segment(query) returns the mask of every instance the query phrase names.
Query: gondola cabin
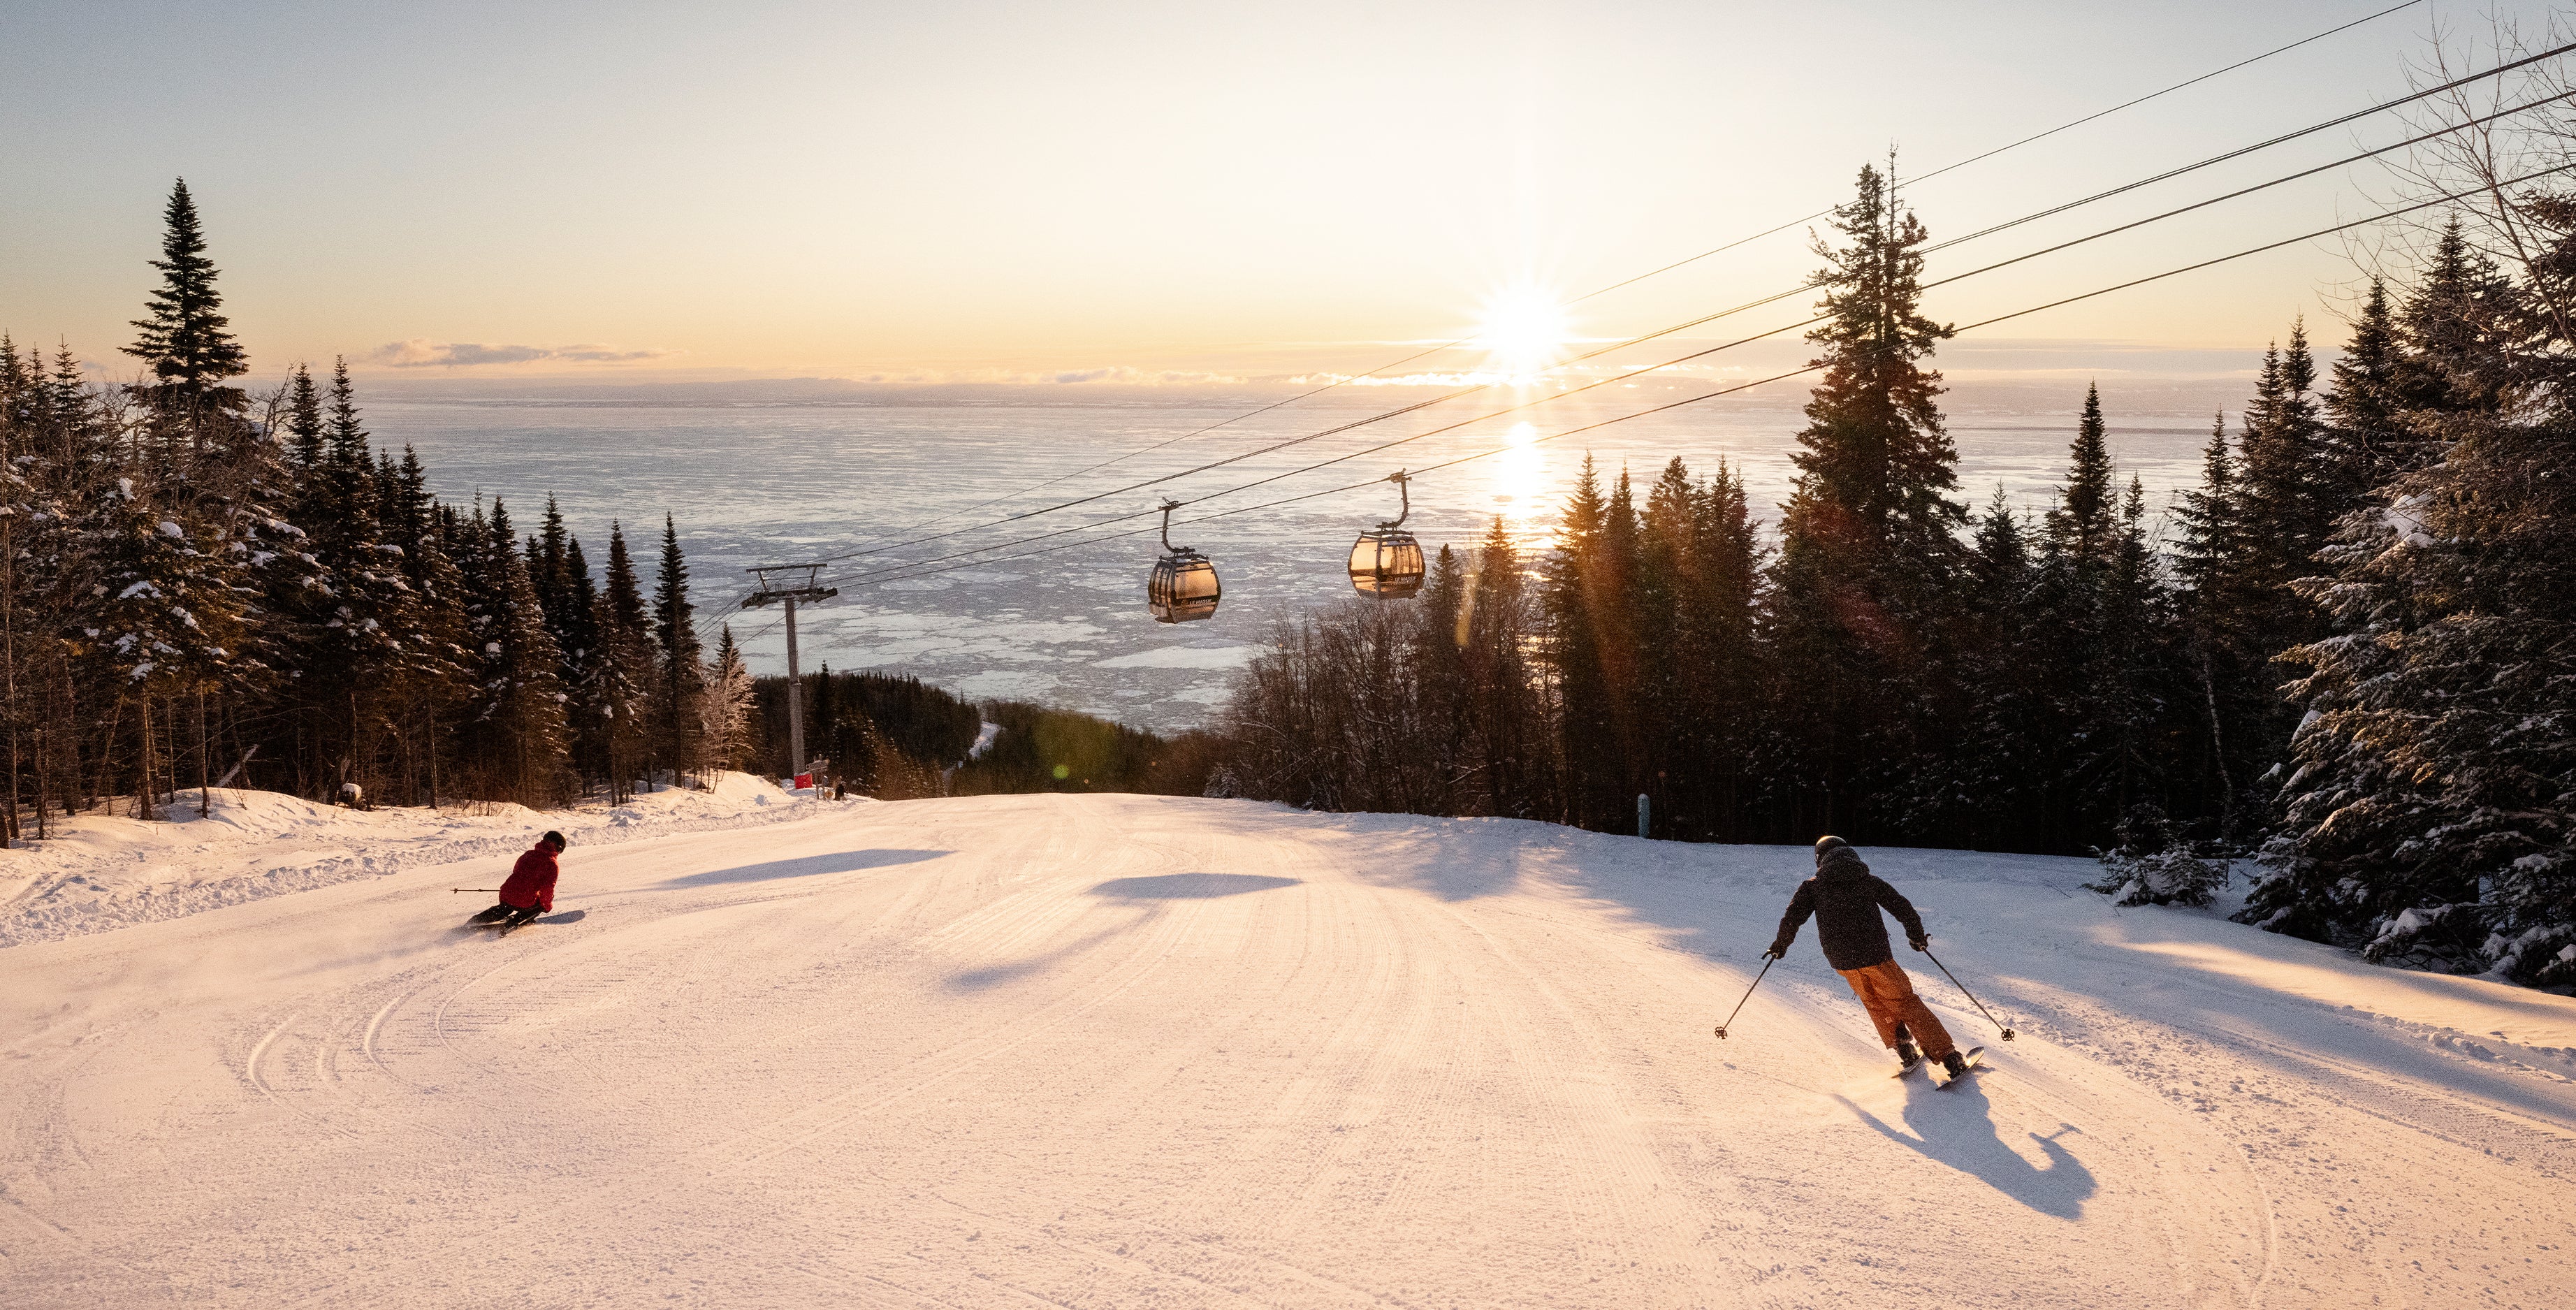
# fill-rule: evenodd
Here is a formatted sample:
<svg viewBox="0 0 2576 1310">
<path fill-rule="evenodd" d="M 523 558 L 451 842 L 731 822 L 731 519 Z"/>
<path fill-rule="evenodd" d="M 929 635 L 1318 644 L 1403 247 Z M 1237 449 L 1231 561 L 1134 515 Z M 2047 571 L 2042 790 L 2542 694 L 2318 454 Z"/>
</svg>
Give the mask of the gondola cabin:
<svg viewBox="0 0 2576 1310">
<path fill-rule="evenodd" d="M 1348 568 L 1351 583 L 1359 593 L 1386 599 L 1407 598 L 1417 594 L 1425 578 L 1425 563 L 1422 549 L 1410 531 L 1383 526 L 1360 534 L 1351 551 Z"/>
<path fill-rule="evenodd" d="M 1184 547 L 1175 549 L 1157 561 L 1149 581 L 1149 607 L 1156 622 L 1171 623 L 1208 619 L 1216 612 L 1222 591 L 1213 562 L 1194 550 Z"/>
<path fill-rule="evenodd" d="M 1148 584 L 1149 609 L 1156 622 L 1175 623 L 1207 619 L 1215 614 L 1221 595 L 1221 585 L 1212 561 L 1188 546 L 1174 546 L 1167 536 L 1171 511 L 1181 506 L 1177 501 L 1167 501 L 1161 506 L 1163 515 L 1161 539 L 1165 552 L 1155 565 Z"/>
</svg>

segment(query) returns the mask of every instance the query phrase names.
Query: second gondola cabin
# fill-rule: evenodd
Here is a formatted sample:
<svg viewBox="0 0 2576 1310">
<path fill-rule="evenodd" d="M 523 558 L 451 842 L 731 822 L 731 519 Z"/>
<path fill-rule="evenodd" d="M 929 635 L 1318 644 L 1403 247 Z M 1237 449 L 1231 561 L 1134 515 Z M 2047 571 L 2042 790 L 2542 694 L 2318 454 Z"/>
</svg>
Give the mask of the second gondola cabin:
<svg viewBox="0 0 2576 1310">
<path fill-rule="evenodd" d="M 1400 526 L 1409 516 L 1409 477 L 1400 470 L 1388 478 L 1399 486 L 1403 507 L 1397 520 L 1385 521 L 1359 535 L 1349 556 L 1348 569 L 1352 584 L 1359 593 L 1385 599 L 1409 598 L 1418 592 L 1425 578 L 1424 554 L 1414 535 Z"/>
<path fill-rule="evenodd" d="M 1352 584 L 1359 593 L 1390 599 L 1407 598 L 1417 594 L 1425 578 L 1425 563 L 1422 549 L 1409 530 L 1382 528 L 1361 533 L 1352 550 L 1348 567 Z"/>
</svg>

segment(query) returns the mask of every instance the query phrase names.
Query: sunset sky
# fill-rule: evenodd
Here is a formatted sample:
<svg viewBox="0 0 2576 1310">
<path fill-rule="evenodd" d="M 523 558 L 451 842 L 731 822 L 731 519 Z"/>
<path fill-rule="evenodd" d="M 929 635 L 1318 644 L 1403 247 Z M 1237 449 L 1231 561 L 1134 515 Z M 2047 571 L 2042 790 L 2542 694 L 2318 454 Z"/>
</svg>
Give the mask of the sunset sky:
<svg viewBox="0 0 2576 1310">
<path fill-rule="evenodd" d="M 2018 3 L 899 4 L 158 4 L 87 0 L 0 8 L 0 330 L 108 361 L 146 293 L 163 195 L 184 174 L 200 200 L 236 327 L 261 365 L 345 353 L 365 371 L 418 377 L 601 374 L 981 380 L 1260 378 L 1374 366 L 1414 343 L 1467 335 L 1499 294 L 1564 299 L 1840 200 L 1859 166 L 1898 146 L 1901 170 L 1918 173 L 2387 6 L 2385 0 L 2089 5 Z M 2446 2 L 2408 10 L 1908 192 L 1937 239 L 2331 116 L 2395 94 L 2435 22 L 2483 31 L 2482 11 Z M 1945 361 L 1957 368 L 2195 371 L 2328 311 L 2354 272 L 2339 246 L 2324 242 L 2025 321 Z M 2369 169 L 2322 178 L 1935 294 L 1934 314 L 1963 321 L 2361 215 L 2392 189 Z M 1791 232 L 1576 307 L 1568 332 L 1615 338 L 1792 286 L 1814 263 Z M 1934 257 L 1934 277 L 2397 138 L 2385 116 Z M 1795 319 L 1803 299 L 1744 317 L 1756 329 Z"/>
</svg>

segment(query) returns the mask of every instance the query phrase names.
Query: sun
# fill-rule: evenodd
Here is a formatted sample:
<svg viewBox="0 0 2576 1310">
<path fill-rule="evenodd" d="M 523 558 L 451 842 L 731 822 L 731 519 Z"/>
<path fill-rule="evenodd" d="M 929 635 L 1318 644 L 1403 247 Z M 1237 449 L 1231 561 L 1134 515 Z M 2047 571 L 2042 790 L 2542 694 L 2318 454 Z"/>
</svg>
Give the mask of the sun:
<svg viewBox="0 0 2576 1310">
<path fill-rule="evenodd" d="M 1549 293 L 1528 284 L 1501 289 L 1486 301 L 1475 343 L 1487 353 L 1491 367 L 1520 381 L 1535 377 L 1557 362 L 1570 338 L 1568 314 L 1565 306 Z"/>
</svg>

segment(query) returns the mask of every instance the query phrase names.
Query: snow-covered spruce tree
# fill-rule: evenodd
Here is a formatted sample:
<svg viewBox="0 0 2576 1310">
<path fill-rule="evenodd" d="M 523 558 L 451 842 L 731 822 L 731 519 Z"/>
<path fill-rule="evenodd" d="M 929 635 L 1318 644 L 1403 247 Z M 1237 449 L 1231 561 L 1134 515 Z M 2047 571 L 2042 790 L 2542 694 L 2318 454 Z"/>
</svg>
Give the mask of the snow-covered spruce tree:
<svg viewBox="0 0 2576 1310">
<path fill-rule="evenodd" d="M 41 381 L 41 362 L 31 371 L 8 336 L 0 333 L 0 754 L 5 754 L 7 797 L 0 805 L 0 850 L 18 845 L 22 831 L 18 802 L 38 723 L 30 703 L 21 703 L 20 684 L 35 689 L 39 639 L 33 632 L 21 637 L 21 587 L 30 571 L 21 564 L 22 538 L 32 543 L 38 519 L 51 516 L 47 497 L 34 476 L 41 457 L 27 448 L 34 434 L 29 399 Z M 41 827 L 44 817 L 41 800 L 33 819 Z"/>
<path fill-rule="evenodd" d="M 2088 749 L 2077 756 L 2076 766 L 2088 827 L 2109 816 L 2130 814 L 2139 804 L 2161 808 L 2170 774 L 2170 745 L 2184 678 L 2175 637 L 2173 598 L 2149 535 L 2147 503 L 2142 479 L 2134 473 L 2121 503 L 2112 556 L 2103 582 L 2097 643 L 2086 671 L 2090 695 L 2086 712 Z"/>
<path fill-rule="evenodd" d="M 2035 775 L 2017 816 L 2030 831 L 1997 839 L 1999 844 L 2061 849 L 2097 841 L 2119 814 L 2100 815 L 2088 802 L 2100 777 L 2100 762 L 2116 735 L 2104 718 L 2111 660 L 2115 576 L 2122 546 L 2117 487 L 2098 390 L 2089 385 L 2055 502 L 2044 515 L 2026 595 L 2018 602 L 2029 611 L 2030 638 L 2007 653 L 2010 665 L 1986 659 L 1986 676 L 2019 684 L 2015 691 L 2036 701 L 2041 715 L 2029 751 L 2015 762 Z M 1983 688 L 1970 694 L 1998 695 Z"/>
<path fill-rule="evenodd" d="M 412 666 L 402 639 L 416 624 L 406 611 L 414 600 L 400 547 L 383 541 L 375 463 L 344 360 L 335 360 L 319 462 L 306 472 L 307 530 L 323 570 L 327 594 L 311 616 L 310 659 L 298 684 L 310 764 L 304 774 L 315 795 L 333 798 L 344 784 L 356 784 L 372 794 L 385 788 L 399 730 L 386 715 L 387 704 L 401 698 L 401 680 L 428 673 Z"/>
<path fill-rule="evenodd" d="M 2576 197 L 2524 196 L 2516 200 L 2548 248 L 2527 265 L 2527 281 L 2510 293 L 2489 285 L 2426 318 L 2416 356 L 2441 369 L 2457 409 L 2407 411 L 2402 420 L 2441 451 L 2440 461 L 2396 479 L 2387 504 L 2347 515 L 2325 560 L 2334 572 L 2300 585 L 2333 618 L 2337 632 L 2284 656 L 2308 672 L 2291 690 L 2308 711 L 2293 744 L 2296 771 L 2284 789 L 2285 829 L 2267 854 L 2275 869 L 2240 917 L 2281 932 L 2360 944 L 2371 958 L 2449 971 L 2488 971 L 2542 986 L 2576 985 L 2576 475 L 2575 339 L 2552 307 L 2576 286 Z"/>
<path fill-rule="evenodd" d="M 2241 838 L 2262 814 L 2253 780 L 2268 764 L 2247 735 L 2232 728 L 2259 711 L 2263 692 L 2257 668 L 2243 654 L 2252 647 L 2251 606 L 2245 602 L 2246 573 L 2242 566 L 2244 527 L 2239 511 L 2235 460 L 2222 414 L 2215 417 L 2198 487 L 2182 492 L 2170 512 L 2179 532 L 2173 551 L 2180 644 L 2197 737 L 2187 775 L 2197 780 L 2194 810 L 2215 816 L 2222 839 Z"/>
<path fill-rule="evenodd" d="M 1954 499 L 1956 454 L 1939 410 L 1940 374 L 1923 363 L 1952 331 L 1919 313 L 1925 227 L 1896 203 L 1885 175 L 1864 166 L 1854 199 L 1834 211 L 1841 244 L 1815 246 L 1827 266 L 1812 278 L 1828 320 L 1807 335 L 1824 350 L 1794 462 L 1799 475 L 1780 522 L 1780 552 L 1772 569 L 1767 626 L 1779 673 L 1774 711 L 1787 748 L 1784 816 L 1791 831 L 1841 831 L 1863 840 L 1893 830 L 1881 799 L 1897 775 L 1953 738 L 1955 677 L 1947 631 L 1958 616 L 1957 578 L 1965 551 L 1954 533 L 1968 521 L 1966 507 Z"/>
<path fill-rule="evenodd" d="M 175 747 L 163 722 L 173 703 L 219 691 L 242 672 L 242 599 L 204 529 L 191 530 L 132 477 L 119 477 L 91 518 L 89 550 L 97 557 L 99 603 L 91 610 L 79 652 L 99 669 L 138 728 L 136 756 L 128 762 L 135 782 L 136 817 L 156 818 L 161 797 L 176 790 Z M 200 752 L 198 782 L 205 782 L 207 763 Z"/>
<path fill-rule="evenodd" d="M 482 662 L 469 646 L 468 586 L 442 544 L 445 539 L 432 518 L 440 508 L 413 511 L 398 479 L 383 487 L 389 535 L 401 538 L 401 567 L 406 586 L 404 603 L 388 615 L 399 668 L 382 693 L 381 710 L 390 738 L 394 795 L 409 804 L 416 798 L 435 807 L 454 777 L 443 763 L 449 758 L 459 720 L 476 702 L 476 677 Z M 410 519 L 418 511 L 420 526 Z"/>
<path fill-rule="evenodd" d="M 609 783 L 611 804 L 622 804 L 633 796 L 635 780 L 645 771 L 650 751 L 646 722 L 654 684 L 654 651 L 649 614 L 621 527 L 613 521 L 604 587 L 596 599 L 592 624 L 596 644 L 585 668 L 585 682 L 580 692 L 582 722 L 598 767 Z"/>
<path fill-rule="evenodd" d="M 727 624 L 721 630 L 716 658 L 707 666 L 705 677 L 706 691 L 702 701 L 702 734 L 710 767 L 733 770 L 742 768 L 751 745 L 754 698 L 753 681 Z"/>
<path fill-rule="evenodd" d="M 114 699 L 113 681 L 95 660 L 73 658 L 108 595 L 98 575 L 94 522 L 113 488 L 115 433 L 104 417 L 106 394 L 85 384 L 68 346 L 59 350 L 50 373 L 41 355 L 0 350 L 0 423 L 8 427 L 11 514 L 5 522 L 16 685 L 8 710 L 20 731 L 37 837 L 46 835 L 48 808 L 68 815 L 88 806 L 96 787 L 109 781 L 84 760 L 106 757 L 112 742 L 92 756 L 88 745 L 108 738 L 100 706 Z"/>
<path fill-rule="evenodd" d="M 2153 802 L 2142 802 L 2129 811 L 2117 828 L 2118 845 L 2113 850 L 2094 852 L 2106 871 L 2103 880 L 2087 885 L 2087 889 L 2111 896 L 2115 905 L 2176 904 L 2190 906 L 2206 905 L 2228 881 L 2226 862 L 2194 855 L 2179 830 Z"/>
<path fill-rule="evenodd" d="M 564 660 L 558 676 L 567 688 L 577 688 L 586 681 L 586 660 L 596 641 L 591 625 L 597 592 L 578 539 L 567 530 L 556 497 L 549 493 L 540 531 L 527 558 L 548 627 Z M 585 770 L 595 772 L 595 763 L 584 751 L 576 754 Z"/>
<path fill-rule="evenodd" d="M 2313 572 L 2315 553 L 2324 546 L 2345 504 L 2335 495 L 2327 430 L 2312 391 L 2316 368 L 2301 324 L 2293 324 L 2287 348 L 2267 351 L 2255 399 L 2248 409 L 2239 457 L 2235 507 L 2244 531 L 2239 546 L 2249 602 L 2257 606 L 2256 621 L 2271 646 L 2317 634 L 2322 623 L 2313 606 L 2291 588 L 2290 583 Z"/>
<path fill-rule="evenodd" d="M 460 750 L 464 784 L 485 799 L 510 800 L 536 808 L 552 807 L 571 792 L 566 696 L 556 679 L 559 660 L 503 505 L 496 499 L 489 519 L 477 514 L 465 520 L 452 545 L 468 587 L 468 643 L 478 654 L 474 700 Z"/>
<path fill-rule="evenodd" d="M 675 786 L 703 765 L 702 713 L 700 701 L 704 693 L 703 665 L 688 588 L 687 568 L 672 516 L 667 513 L 656 589 L 653 598 L 653 633 L 657 654 L 650 725 L 655 763 Z"/>
</svg>

